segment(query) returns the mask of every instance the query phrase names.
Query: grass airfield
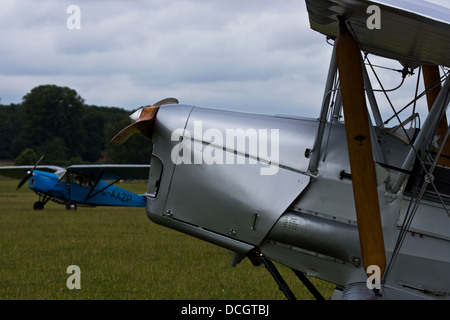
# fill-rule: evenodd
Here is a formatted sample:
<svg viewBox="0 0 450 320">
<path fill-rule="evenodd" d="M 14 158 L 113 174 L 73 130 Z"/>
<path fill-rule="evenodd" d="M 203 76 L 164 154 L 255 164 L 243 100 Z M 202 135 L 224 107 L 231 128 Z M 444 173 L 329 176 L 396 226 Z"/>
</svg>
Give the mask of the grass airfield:
<svg viewBox="0 0 450 320">
<path fill-rule="evenodd" d="M 144 208 L 108 207 L 80 207 L 76 210 L 68 211 L 64 205 L 48 202 L 43 211 L 33 211 L 32 206 L 38 197 L 25 185 L 16 192 L 17 180 L 0 177 L 0 300 L 282 300 L 286 299 L 264 266 L 254 267 L 247 258 L 235 267 L 230 266 L 231 252 L 185 234 L 159 226 L 148 219 Z M 280 272 L 299 300 L 314 300 L 311 295 L 290 269 L 275 263 Z M 77 265 L 81 270 L 80 289 L 68 289 L 66 282 L 72 273 L 67 273 L 67 267 Z M 326 299 L 330 297 L 334 286 L 316 279 L 310 279 Z M 142 182 L 121 183 L 120 186 L 138 193 L 144 193 L 147 185 Z"/>
</svg>

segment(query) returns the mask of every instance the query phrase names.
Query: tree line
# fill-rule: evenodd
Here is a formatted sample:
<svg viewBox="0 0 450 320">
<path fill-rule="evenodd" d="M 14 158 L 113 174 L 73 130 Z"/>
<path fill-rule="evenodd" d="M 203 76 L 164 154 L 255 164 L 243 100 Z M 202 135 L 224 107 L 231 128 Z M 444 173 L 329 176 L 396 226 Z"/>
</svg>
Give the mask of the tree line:
<svg viewBox="0 0 450 320">
<path fill-rule="evenodd" d="M 29 93 L 24 96 L 21 104 L 0 105 L 0 161 L 13 161 L 15 165 L 30 165 L 35 163 L 42 154 L 46 157 L 40 164 L 67 166 L 72 164 L 95 163 L 121 163 L 148 164 L 150 160 L 152 147 L 150 141 L 139 135 L 134 135 L 123 145 L 116 147 L 111 146 L 109 142 L 113 136 L 123 128 L 131 123 L 129 116 L 132 111 L 116 107 L 107 107 L 84 104 L 85 100 L 73 89 L 54 85 L 42 85 L 32 89 Z"/>
</svg>

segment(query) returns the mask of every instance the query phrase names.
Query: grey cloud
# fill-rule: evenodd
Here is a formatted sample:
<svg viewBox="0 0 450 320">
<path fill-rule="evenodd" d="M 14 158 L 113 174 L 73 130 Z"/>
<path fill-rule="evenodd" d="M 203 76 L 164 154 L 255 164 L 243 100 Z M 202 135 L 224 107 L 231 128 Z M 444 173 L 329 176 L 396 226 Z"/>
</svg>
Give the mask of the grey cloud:
<svg viewBox="0 0 450 320">
<path fill-rule="evenodd" d="M 81 30 L 68 30 L 66 25 L 68 1 L 6 1 L 0 5 L 1 35 L 5 45 L 1 46 L 0 78 L 2 103 L 17 102 L 36 85 L 50 83 L 72 87 L 90 104 L 117 106 L 130 109 L 156 101 L 167 96 L 177 96 L 186 103 L 273 113 L 318 114 L 330 50 L 323 37 L 310 29 L 304 2 L 300 0 L 284 1 L 236 1 L 232 0 L 208 1 L 204 0 L 166 1 L 78 1 L 81 11 Z"/>
</svg>

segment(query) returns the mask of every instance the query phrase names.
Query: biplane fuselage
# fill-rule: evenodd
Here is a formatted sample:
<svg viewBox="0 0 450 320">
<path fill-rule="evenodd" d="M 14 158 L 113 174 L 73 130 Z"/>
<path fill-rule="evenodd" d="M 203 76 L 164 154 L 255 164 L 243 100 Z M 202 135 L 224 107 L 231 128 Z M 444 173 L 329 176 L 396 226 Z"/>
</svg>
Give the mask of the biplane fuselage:
<svg viewBox="0 0 450 320">
<path fill-rule="evenodd" d="M 450 10 L 427 1 L 383 0 L 364 1 L 347 0 L 306 0 L 311 28 L 325 35 L 333 46 L 319 119 L 311 119 L 238 113 L 178 104 L 178 100 L 169 98 L 139 110 L 131 118 L 136 121 L 120 131 L 111 141 L 118 145 L 137 132 L 152 140 L 153 149 L 146 204 L 147 215 L 152 221 L 232 250 L 232 266 L 247 257 L 256 265 L 264 263 L 287 298 L 295 298 L 271 263 L 271 259 L 290 267 L 315 296 L 321 298 L 317 290 L 312 289 L 305 274 L 336 284 L 335 298 L 354 299 L 450 299 L 450 239 L 449 186 L 450 130 L 445 116 L 450 100 L 450 37 Z M 370 61 L 371 55 L 396 60 L 403 66 L 398 76 L 404 78 L 423 70 L 424 92 L 418 95 L 418 80 L 412 102 L 400 109 L 391 102 Z M 390 120 L 383 120 L 366 66 L 371 68 L 398 124 L 387 126 Z M 416 102 L 426 94 L 428 114 L 418 122 Z M 406 120 L 401 113 L 410 105 L 412 110 Z M 372 29 L 373 18 L 379 21 Z"/>
<path fill-rule="evenodd" d="M 334 283 L 340 288 L 345 288 L 344 297 L 364 298 L 371 295 L 366 283 L 367 277 L 362 261 L 352 187 L 352 178 L 345 136 L 345 125 L 338 122 L 326 124 L 323 133 L 324 140 L 315 172 L 311 172 L 311 154 L 320 122 L 316 119 L 302 119 L 279 116 L 275 117 L 209 109 L 183 105 L 161 106 L 156 118 L 153 134 L 153 154 L 146 208 L 148 217 L 155 222 L 219 245 L 234 252 L 233 264 L 256 252 L 306 274 Z M 449 218 L 432 197 L 422 201 L 416 213 L 414 222 L 392 269 L 384 290 L 384 298 L 449 298 L 450 279 L 446 275 L 450 266 Z M 387 258 L 392 254 L 412 190 L 405 181 L 400 191 L 394 195 L 388 191 L 389 181 L 394 181 L 400 172 L 380 166 L 386 164 L 398 169 L 411 147 L 387 130 L 373 129 L 379 146 L 377 173 L 378 190 Z M 193 136 L 194 126 L 201 123 L 204 134 L 213 129 L 216 137 L 227 137 L 227 131 L 244 133 L 245 144 L 214 141 L 209 134 Z M 262 142 L 251 133 L 274 130 L 279 130 L 278 142 L 270 141 L 273 136 Z M 263 143 L 273 148 L 268 152 L 264 151 L 265 158 L 251 144 L 253 140 L 261 148 Z M 273 174 L 260 174 L 271 166 Z M 211 158 L 203 162 L 206 153 Z"/>
<path fill-rule="evenodd" d="M 269 260 L 275 260 L 291 268 L 317 298 L 323 298 L 310 284 L 305 274 L 336 284 L 334 298 L 359 299 L 450 299 L 450 245 L 449 182 L 450 130 L 445 116 L 450 100 L 450 85 L 448 51 L 450 27 L 443 9 L 429 3 L 414 6 L 415 12 L 404 8 L 408 3 L 402 0 L 360 1 L 333 0 L 313 1 L 306 0 L 311 27 L 334 41 L 319 119 L 247 114 L 178 104 L 177 99 L 169 98 L 136 112 L 131 118 L 136 121 L 122 130 L 111 140 L 115 144 L 123 143 L 130 135 L 138 132 L 152 140 L 153 149 L 146 204 L 147 215 L 154 222 L 213 243 L 233 251 L 231 264 L 236 265 L 247 256 L 255 265 L 264 263 L 288 299 L 295 298 Z M 388 120 L 382 118 L 366 65 L 370 67 L 384 94 L 388 96 L 370 61 L 369 54 L 400 61 L 402 79 L 413 74 L 412 70 L 422 70 L 425 90 L 419 96 L 417 87 L 413 102 L 399 110 L 387 99 L 394 115 Z M 366 27 L 368 5 L 376 6 L 383 19 L 381 31 Z M 422 120 L 414 105 L 423 95 L 427 96 L 428 113 Z M 412 105 L 412 111 L 406 119 L 400 113 Z M 398 123 L 388 126 L 390 119 L 396 119 Z M 440 76 L 440 65 L 444 75 Z"/>
</svg>

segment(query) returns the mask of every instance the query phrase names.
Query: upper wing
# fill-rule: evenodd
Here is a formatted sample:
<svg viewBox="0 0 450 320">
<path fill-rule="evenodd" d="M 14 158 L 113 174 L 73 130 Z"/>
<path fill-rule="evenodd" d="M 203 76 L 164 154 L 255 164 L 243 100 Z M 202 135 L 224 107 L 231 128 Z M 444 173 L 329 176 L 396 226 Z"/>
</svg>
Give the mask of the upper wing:
<svg viewBox="0 0 450 320">
<path fill-rule="evenodd" d="M 113 180 L 121 179 L 126 180 L 147 180 L 149 176 L 150 165 L 120 165 L 104 164 L 102 165 L 73 165 L 68 167 L 66 171 L 73 173 L 78 174 L 92 178 L 92 179 Z"/>
<path fill-rule="evenodd" d="M 0 167 L 0 175 L 18 179 L 23 178 L 26 173 L 34 168 L 34 166 L 8 166 L 4 167 Z M 45 171 L 55 173 L 59 178 L 64 174 L 66 170 L 64 168 L 56 166 L 36 166 L 35 170 Z"/>
<path fill-rule="evenodd" d="M 423 64 L 432 64 L 450 66 L 450 9 L 424 0 L 363 0 L 359 1 L 351 0 L 306 0 L 307 9 L 309 14 L 311 28 L 333 38 L 337 37 L 338 27 L 338 16 L 343 16 L 347 19 L 354 34 L 363 51 L 408 63 L 412 66 Z M 377 6 L 379 15 L 380 29 L 372 29 L 368 28 L 368 22 L 374 12 L 367 9 L 372 5 Z"/>
</svg>

